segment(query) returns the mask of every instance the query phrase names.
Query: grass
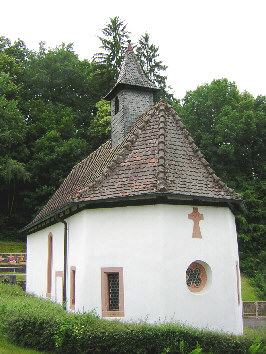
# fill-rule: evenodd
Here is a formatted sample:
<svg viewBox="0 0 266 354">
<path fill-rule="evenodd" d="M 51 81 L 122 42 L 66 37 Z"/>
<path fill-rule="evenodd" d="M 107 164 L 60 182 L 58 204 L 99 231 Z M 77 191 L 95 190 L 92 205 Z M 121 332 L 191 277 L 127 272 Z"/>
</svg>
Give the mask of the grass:
<svg viewBox="0 0 266 354">
<path fill-rule="evenodd" d="M 0 253 L 11 253 L 9 252 L 16 253 L 25 253 L 26 251 L 26 241 L 6 241 L 0 240 Z"/>
<path fill-rule="evenodd" d="M 248 277 L 244 275 L 241 275 L 241 281 L 242 297 L 242 301 L 260 301 L 264 300 L 260 298 L 255 289 L 251 286 L 250 281 Z"/>
<path fill-rule="evenodd" d="M 30 354 L 45 353 L 43 352 L 37 351 L 32 349 L 24 348 L 11 344 L 5 339 L 4 335 L 0 333 L 0 354 L 11 354 L 15 353 L 20 354 Z"/>
<path fill-rule="evenodd" d="M 21 274 L 12 272 L 6 272 L 8 273 L 4 273 L 4 275 L 11 274 L 9 275 L 14 275 L 15 273 L 16 277 L 16 280 L 19 281 L 24 281 L 26 280 L 26 276 L 25 274 Z M 1 276 L 1 272 L 0 274 Z"/>
<path fill-rule="evenodd" d="M 259 338 L 265 338 L 266 334 L 265 327 L 262 327 L 254 329 L 248 327 L 244 327 L 244 336 L 254 340 L 254 339 Z"/>
</svg>

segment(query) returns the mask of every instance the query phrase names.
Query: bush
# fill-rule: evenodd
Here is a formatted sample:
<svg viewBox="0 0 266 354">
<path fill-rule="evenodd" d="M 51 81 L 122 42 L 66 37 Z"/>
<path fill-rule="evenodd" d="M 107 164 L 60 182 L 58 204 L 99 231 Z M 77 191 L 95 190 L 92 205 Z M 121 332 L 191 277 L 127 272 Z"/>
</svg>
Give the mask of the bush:
<svg viewBox="0 0 266 354">
<path fill-rule="evenodd" d="M 0 284 L 0 312 L 1 328 L 2 332 L 6 334 L 9 341 L 13 343 L 42 350 L 46 349 L 51 350 L 55 350 L 54 332 L 57 327 L 57 323 L 59 318 L 64 315 L 64 311 L 58 306 L 49 301 L 43 300 L 27 295 L 20 287 L 3 284 Z"/>
<path fill-rule="evenodd" d="M 64 311 L 62 307 L 50 301 L 37 298 L 26 294 L 17 286 L 0 284 L 0 328 L 6 335 L 9 341 L 27 347 L 31 347 L 36 349 L 61 353 L 180 353 L 256 353 L 263 353 L 263 342 L 266 338 L 261 338 L 254 343 L 253 339 L 242 337 L 234 337 L 185 327 L 174 324 L 158 324 L 152 325 L 145 323 L 122 323 L 118 321 L 107 321 L 99 319 L 93 313 L 79 314 L 71 314 Z"/>
</svg>

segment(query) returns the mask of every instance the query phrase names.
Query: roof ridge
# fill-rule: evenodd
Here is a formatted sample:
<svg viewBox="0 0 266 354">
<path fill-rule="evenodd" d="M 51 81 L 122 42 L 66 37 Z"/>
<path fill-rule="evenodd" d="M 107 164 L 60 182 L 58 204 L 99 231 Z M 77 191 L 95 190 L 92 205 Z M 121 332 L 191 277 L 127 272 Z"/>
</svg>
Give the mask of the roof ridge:
<svg viewBox="0 0 266 354">
<path fill-rule="evenodd" d="M 81 198 L 84 192 L 89 192 L 91 188 L 95 187 L 98 184 L 103 182 L 122 161 L 125 156 L 132 150 L 133 145 L 139 136 L 142 131 L 144 131 L 152 116 L 156 111 L 156 106 L 151 107 L 148 111 L 144 113 L 138 118 L 136 122 L 122 142 L 118 145 L 112 149 L 113 158 L 111 160 L 109 164 L 96 179 L 92 182 L 85 188 L 77 192 L 75 196 L 70 197 L 71 201 Z"/>
<path fill-rule="evenodd" d="M 238 198 L 241 199 L 241 196 L 237 193 L 231 188 L 226 185 L 215 173 L 215 172 L 210 166 L 209 162 L 205 159 L 203 154 L 201 153 L 200 149 L 196 144 L 194 140 L 188 131 L 175 110 L 172 107 L 172 106 L 165 102 L 166 105 L 169 112 L 176 122 L 183 133 L 195 154 L 199 157 L 199 159 L 208 173 L 213 179 L 215 183 L 219 185 L 219 187 L 224 189 Z"/>
<path fill-rule="evenodd" d="M 165 158 L 165 138 L 166 134 L 165 127 L 165 122 L 166 118 L 165 114 L 166 102 L 162 99 L 159 103 L 159 112 L 158 110 L 159 118 L 159 127 L 158 148 L 158 162 L 157 183 L 157 190 L 160 192 L 166 191 L 167 187 L 166 179 Z"/>
</svg>

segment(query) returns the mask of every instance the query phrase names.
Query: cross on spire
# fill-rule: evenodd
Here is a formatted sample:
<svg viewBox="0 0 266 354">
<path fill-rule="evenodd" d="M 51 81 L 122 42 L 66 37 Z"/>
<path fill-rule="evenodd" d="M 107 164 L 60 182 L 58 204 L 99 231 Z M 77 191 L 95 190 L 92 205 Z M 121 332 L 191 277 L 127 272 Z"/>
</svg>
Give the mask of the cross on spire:
<svg viewBox="0 0 266 354">
<path fill-rule="evenodd" d="M 200 214 L 197 207 L 193 207 L 193 212 L 189 214 L 188 213 L 188 218 L 192 220 L 194 222 L 193 229 L 192 238 L 202 238 L 201 232 L 200 230 L 199 221 L 203 220 L 204 219 L 203 214 Z"/>
<path fill-rule="evenodd" d="M 128 44 L 127 51 L 133 51 L 133 49 L 131 45 L 131 40 L 128 40 Z"/>
</svg>

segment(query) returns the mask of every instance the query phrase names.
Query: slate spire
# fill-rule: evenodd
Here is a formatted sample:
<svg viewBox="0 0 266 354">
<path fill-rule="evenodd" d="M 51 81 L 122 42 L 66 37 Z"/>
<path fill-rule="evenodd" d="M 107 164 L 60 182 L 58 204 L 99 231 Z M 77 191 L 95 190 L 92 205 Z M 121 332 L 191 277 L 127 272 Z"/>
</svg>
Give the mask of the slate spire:
<svg viewBox="0 0 266 354">
<path fill-rule="evenodd" d="M 131 43 L 129 40 L 128 46 L 125 52 L 125 56 L 122 64 L 120 73 L 117 81 L 115 85 L 111 91 L 106 95 L 105 100 L 111 100 L 115 96 L 117 91 L 120 88 L 128 86 L 129 87 L 133 86 L 140 89 L 142 88 L 154 91 L 158 90 L 155 84 L 154 84 L 146 78 L 131 45 Z"/>
<path fill-rule="evenodd" d="M 153 95 L 158 88 L 146 78 L 134 52 L 130 42 L 129 41 L 125 54 L 125 56 L 118 79 L 115 85 L 105 98 L 107 100 L 111 100 L 111 129 L 112 147 L 114 147 L 123 140 L 139 116 L 147 111 L 154 104 Z"/>
</svg>

